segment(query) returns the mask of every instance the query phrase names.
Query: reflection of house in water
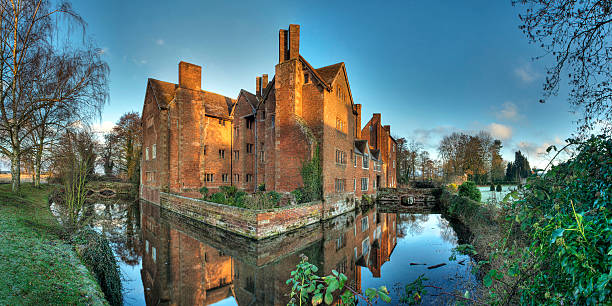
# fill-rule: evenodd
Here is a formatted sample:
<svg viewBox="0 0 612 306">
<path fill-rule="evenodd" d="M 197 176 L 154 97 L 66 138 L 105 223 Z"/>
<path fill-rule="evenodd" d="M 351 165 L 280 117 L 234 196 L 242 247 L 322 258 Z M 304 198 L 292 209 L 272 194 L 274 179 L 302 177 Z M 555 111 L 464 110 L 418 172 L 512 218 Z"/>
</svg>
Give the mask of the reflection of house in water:
<svg viewBox="0 0 612 306">
<path fill-rule="evenodd" d="M 141 202 L 142 236 L 144 247 L 142 277 L 147 304 L 151 305 L 164 304 L 189 305 L 198 304 L 211 304 L 231 297 L 240 305 L 286 305 L 290 289 L 285 283 L 303 254 L 309 257 L 309 261 L 321 268 L 322 273 L 328 274 L 334 269 L 347 275 L 354 288 L 361 290 L 361 266 L 367 266 L 375 277 L 380 277 L 381 266 L 388 261 L 396 243 L 396 214 L 377 213 L 375 208 L 362 212 L 357 211 L 342 215 L 326 222 L 318 223 L 284 235 L 258 241 L 252 240 L 195 222 L 150 204 Z"/>
</svg>

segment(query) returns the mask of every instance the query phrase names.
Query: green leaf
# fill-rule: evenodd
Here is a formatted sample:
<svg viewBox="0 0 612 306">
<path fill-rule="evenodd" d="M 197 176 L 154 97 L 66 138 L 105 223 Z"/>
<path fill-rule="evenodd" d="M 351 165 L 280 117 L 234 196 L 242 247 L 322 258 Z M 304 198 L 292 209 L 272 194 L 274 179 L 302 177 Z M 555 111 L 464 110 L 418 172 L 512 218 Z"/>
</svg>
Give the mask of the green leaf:
<svg viewBox="0 0 612 306">
<path fill-rule="evenodd" d="M 323 294 L 321 293 L 317 294 L 315 294 L 312 299 L 312 304 L 314 305 L 318 305 L 322 303 L 323 301 Z"/>
<path fill-rule="evenodd" d="M 492 284 L 493 279 L 491 271 L 489 271 L 489 273 L 485 275 L 483 279 L 483 283 L 486 287 L 490 287 Z"/>
<path fill-rule="evenodd" d="M 550 243 L 552 244 L 556 242 L 557 238 L 562 237 L 565 230 L 566 229 L 560 228 L 558 228 L 552 232 L 552 236 L 551 241 Z"/>
<path fill-rule="evenodd" d="M 391 299 L 388 295 L 387 293 L 379 291 L 378 293 L 380 297 L 384 302 L 389 303 L 390 303 Z"/>
<path fill-rule="evenodd" d="M 333 301 L 333 297 L 331 293 L 327 292 L 325 295 L 324 300 L 327 305 L 330 305 Z"/>
</svg>

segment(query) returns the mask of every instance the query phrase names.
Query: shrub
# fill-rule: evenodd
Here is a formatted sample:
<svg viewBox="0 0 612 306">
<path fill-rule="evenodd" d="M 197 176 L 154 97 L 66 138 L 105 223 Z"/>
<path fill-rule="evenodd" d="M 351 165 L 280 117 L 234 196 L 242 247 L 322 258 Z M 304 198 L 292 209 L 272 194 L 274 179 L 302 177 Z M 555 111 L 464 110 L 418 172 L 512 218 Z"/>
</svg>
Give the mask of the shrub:
<svg viewBox="0 0 612 306">
<path fill-rule="evenodd" d="M 77 232 L 70 240 L 75 246 L 77 253 L 86 266 L 91 270 L 100 286 L 106 298 L 111 305 L 123 305 L 121 279 L 119 267 L 114 256 L 108 240 L 102 235 L 91 229 L 87 229 Z"/>
<path fill-rule="evenodd" d="M 205 187 L 200 188 L 199 191 L 202 195 L 204 200 L 205 199 L 207 198 L 209 194 L 209 190 L 208 188 L 204 186 Z"/>
<path fill-rule="evenodd" d="M 260 183 L 262 184 L 259 184 L 257 188 L 259 190 L 257 191 L 262 191 L 262 192 L 266 190 L 266 188 L 265 183 Z"/>
<path fill-rule="evenodd" d="M 454 183 L 452 183 L 447 186 L 448 190 L 452 193 L 457 193 L 458 189 L 458 185 Z"/>
<path fill-rule="evenodd" d="M 275 191 L 268 191 L 270 192 L 266 193 L 266 197 L 270 202 L 271 200 L 272 204 L 277 205 L 279 202 L 282 196 L 282 195 Z"/>
<path fill-rule="evenodd" d="M 502 190 L 502 185 L 500 184 L 498 184 L 496 188 L 497 193 L 498 192 L 501 192 Z"/>
<path fill-rule="evenodd" d="M 208 200 L 212 202 L 222 204 L 226 204 L 227 202 L 225 194 L 222 192 L 216 192 L 218 193 L 213 193 Z"/>
<path fill-rule="evenodd" d="M 291 194 L 295 200 L 296 203 L 298 204 L 305 203 L 307 202 L 305 196 L 305 194 L 303 188 L 298 188 L 292 191 L 291 190 Z"/>
<path fill-rule="evenodd" d="M 223 192 L 228 198 L 230 197 L 234 197 L 238 191 L 238 190 L 236 186 L 220 186 L 219 188 L 221 192 Z"/>
<path fill-rule="evenodd" d="M 465 196 L 477 202 L 480 202 L 481 198 L 481 194 L 476 185 L 473 181 L 467 181 L 465 182 L 459 186 L 458 191 L 458 195 L 461 196 Z"/>
<path fill-rule="evenodd" d="M 322 185 L 322 166 L 319 146 L 316 146 L 313 156 L 311 160 L 305 162 L 302 166 L 301 170 L 301 174 L 304 184 L 304 197 L 302 201 L 306 202 L 318 200 L 322 199 L 323 190 Z"/>
<path fill-rule="evenodd" d="M 490 187 L 490 191 L 495 191 L 495 184 L 491 183 Z"/>
</svg>

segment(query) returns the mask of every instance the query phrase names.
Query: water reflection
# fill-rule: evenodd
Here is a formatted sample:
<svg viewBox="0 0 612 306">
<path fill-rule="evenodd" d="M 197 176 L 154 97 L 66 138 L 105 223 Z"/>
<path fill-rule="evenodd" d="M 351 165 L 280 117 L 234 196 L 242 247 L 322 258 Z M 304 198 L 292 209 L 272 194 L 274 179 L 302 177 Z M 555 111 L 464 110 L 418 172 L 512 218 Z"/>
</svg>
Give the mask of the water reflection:
<svg viewBox="0 0 612 306">
<path fill-rule="evenodd" d="M 141 277 L 146 305 L 166 304 L 187 305 L 199 304 L 282 305 L 287 304 L 290 288 L 284 283 L 299 260 L 299 255 L 304 254 L 327 275 L 334 269 L 347 275 L 351 286 L 358 290 L 374 286 L 385 285 L 391 289 L 394 284 L 408 283 L 423 272 L 430 279 L 430 283 L 454 291 L 471 290 L 468 285 L 475 282 L 470 278 L 469 265 L 465 264 L 465 258 L 458 258 L 462 264 L 448 262 L 451 248 L 456 244 L 457 239 L 450 224 L 439 215 L 382 213 L 373 208 L 366 211 L 358 211 L 281 236 L 258 241 L 251 240 L 198 223 L 161 209 L 157 206 L 142 202 L 140 207 L 143 248 Z M 424 302 L 437 304 L 441 301 L 434 294 Z M 442 263 L 448 264 L 438 269 L 427 269 L 427 265 Z M 399 292 L 392 292 L 392 296 L 397 303 Z M 416 263 L 426 265 L 410 265 Z"/>
<path fill-rule="evenodd" d="M 473 294 L 476 282 L 470 271 L 470 258 L 460 255 L 455 263 L 447 261 L 452 249 L 457 243 L 456 227 L 438 214 L 415 214 L 382 212 L 375 207 L 365 210 L 360 210 L 277 237 L 256 241 L 223 231 L 180 216 L 145 202 L 125 203 L 119 202 L 94 205 L 94 226 L 108 237 L 120 266 L 124 290 L 124 304 L 129 305 L 156 305 L 161 304 L 184 305 L 204 304 L 235 305 L 286 305 L 290 289 L 285 283 L 303 253 L 327 275 L 334 269 L 347 275 L 350 285 L 357 290 L 384 285 L 390 289 L 395 305 L 404 286 L 422 274 L 429 278 L 428 284 L 443 287 L 445 291 L 462 293 L 468 290 Z M 432 288 L 423 304 L 441 304 L 450 302 Z M 446 265 L 433 269 L 427 268 L 442 263 Z"/>
</svg>

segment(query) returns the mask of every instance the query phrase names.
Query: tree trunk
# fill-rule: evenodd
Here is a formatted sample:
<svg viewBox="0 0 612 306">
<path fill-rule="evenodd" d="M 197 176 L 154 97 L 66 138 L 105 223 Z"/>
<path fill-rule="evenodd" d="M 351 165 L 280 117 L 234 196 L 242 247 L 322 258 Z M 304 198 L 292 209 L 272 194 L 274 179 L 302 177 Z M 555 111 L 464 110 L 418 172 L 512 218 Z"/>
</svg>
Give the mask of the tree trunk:
<svg viewBox="0 0 612 306">
<path fill-rule="evenodd" d="M 15 192 L 19 192 L 20 190 L 20 150 L 17 146 L 17 148 L 13 148 L 13 150 L 11 156 L 11 175 L 12 191 Z"/>
<path fill-rule="evenodd" d="M 34 170 L 34 175 L 33 179 L 35 188 L 40 186 L 40 176 L 42 160 L 42 146 L 37 149 L 35 153 Z"/>
</svg>

